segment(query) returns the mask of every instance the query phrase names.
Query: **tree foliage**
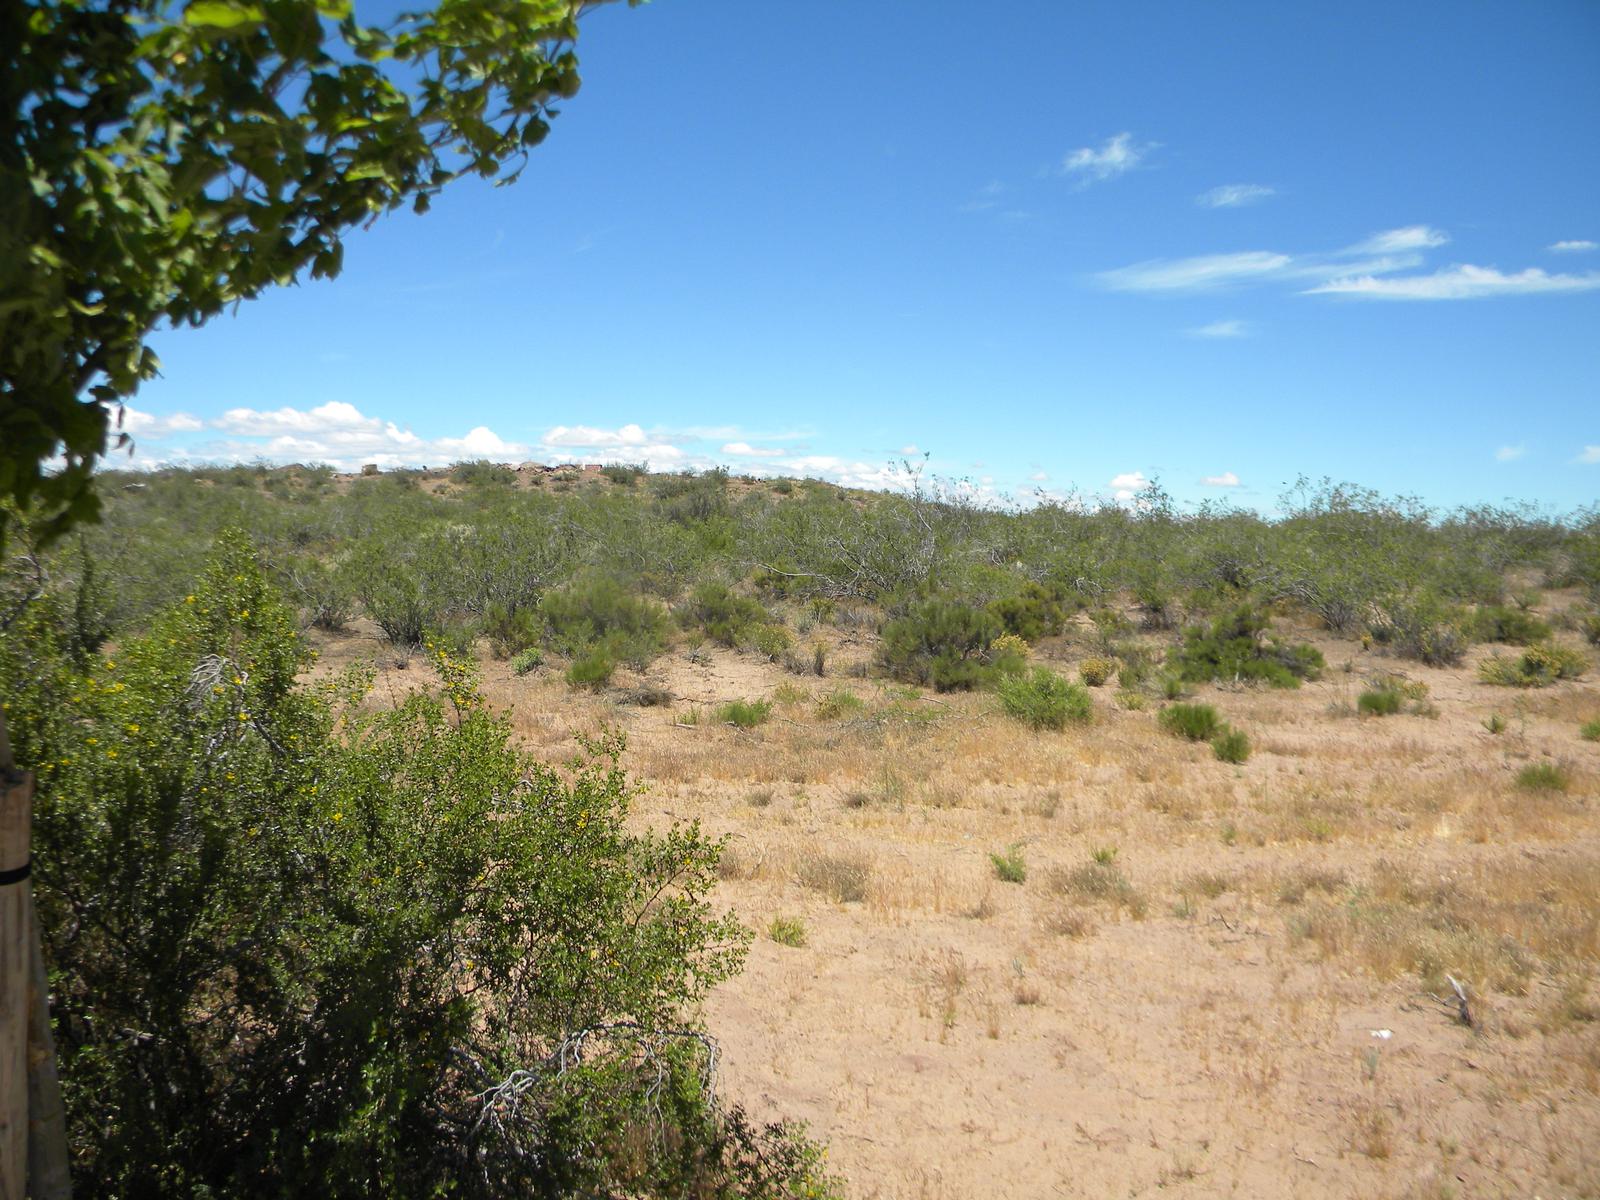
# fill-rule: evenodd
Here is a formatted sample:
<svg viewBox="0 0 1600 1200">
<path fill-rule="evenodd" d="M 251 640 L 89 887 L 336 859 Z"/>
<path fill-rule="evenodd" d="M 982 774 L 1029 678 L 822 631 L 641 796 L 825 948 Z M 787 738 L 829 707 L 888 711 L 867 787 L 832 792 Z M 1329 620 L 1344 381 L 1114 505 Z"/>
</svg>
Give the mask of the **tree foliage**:
<svg viewBox="0 0 1600 1200">
<path fill-rule="evenodd" d="M 510 182 L 547 132 L 556 101 L 575 95 L 580 82 L 573 46 L 585 0 L 443 0 L 382 27 L 360 22 L 349 0 L 18 0 L 0 6 L 0 497 L 25 506 L 38 500 L 53 518 L 45 537 L 97 512 L 89 471 L 121 424 L 120 404 L 159 368 L 146 339 L 158 323 L 195 326 L 272 285 L 338 274 L 345 232 L 403 204 L 423 211 L 443 186 L 466 174 Z M 59 454 L 59 471 L 42 467 Z"/>
</svg>

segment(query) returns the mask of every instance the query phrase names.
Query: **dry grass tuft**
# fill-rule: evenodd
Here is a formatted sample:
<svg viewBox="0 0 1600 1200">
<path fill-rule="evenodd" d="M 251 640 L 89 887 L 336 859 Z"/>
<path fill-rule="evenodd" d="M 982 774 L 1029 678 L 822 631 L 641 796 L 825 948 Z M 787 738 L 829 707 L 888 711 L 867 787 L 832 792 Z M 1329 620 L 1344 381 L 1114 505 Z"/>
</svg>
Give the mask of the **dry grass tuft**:
<svg viewBox="0 0 1600 1200">
<path fill-rule="evenodd" d="M 799 856 L 796 866 L 796 879 L 804 886 L 820 892 L 839 903 L 865 901 L 873 872 L 871 860 L 865 855 L 858 853 L 829 853 L 814 847 Z"/>
</svg>

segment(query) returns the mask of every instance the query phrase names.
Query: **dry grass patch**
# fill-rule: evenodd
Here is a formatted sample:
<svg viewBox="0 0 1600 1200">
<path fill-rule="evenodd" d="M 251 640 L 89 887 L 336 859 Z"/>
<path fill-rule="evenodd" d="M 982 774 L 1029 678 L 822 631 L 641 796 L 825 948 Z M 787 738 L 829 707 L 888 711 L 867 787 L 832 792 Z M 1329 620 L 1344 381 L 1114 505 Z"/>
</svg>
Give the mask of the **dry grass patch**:
<svg viewBox="0 0 1600 1200">
<path fill-rule="evenodd" d="M 1114 860 L 1114 851 L 1073 868 L 1055 868 L 1047 877 L 1047 885 L 1054 893 L 1084 903 L 1104 904 L 1119 910 L 1124 909 L 1136 919 L 1142 919 L 1148 912 L 1148 899 L 1133 884 Z"/>
<path fill-rule="evenodd" d="M 873 864 L 869 857 L 861 853 L 832 853 L 813 847 L 798 855 L 795 869 L 796 879 L 802 885 L 825 895 L 836 903 L 861 902 L 867 898 L 869 884 L 873 874 Z"/>
</svg>

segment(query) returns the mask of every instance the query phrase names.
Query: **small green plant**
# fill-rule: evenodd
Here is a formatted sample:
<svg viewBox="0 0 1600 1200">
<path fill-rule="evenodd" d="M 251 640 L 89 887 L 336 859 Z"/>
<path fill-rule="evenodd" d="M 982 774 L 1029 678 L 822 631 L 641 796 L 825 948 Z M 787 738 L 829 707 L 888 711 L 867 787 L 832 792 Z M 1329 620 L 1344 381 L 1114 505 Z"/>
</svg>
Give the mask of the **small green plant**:
<svg viewBox="0 0 1600 1200">
<path fill-rule="evenodd" d="M 1091 855 L 1092 861 L 1100 865 L 1109 865 L 1115 862 L 1118 855 L 1118 848 L 1111 846 L 1094 848 Z"/>
<path fill-rule="evenodd" d="M 1070 723 L 1083 724 L 1092 720 L 1093 707 L 1092 700 L 1083 685 L 1072 682 L 1043 667 L 1035 669 L 1031 675 L 1015 675 L 1002 677 L 998 690 L 1001 704 L 1008 714 L 1036 729 L 1062 730 Z"/>
<path fill-rule="evenodd" d="M 1533 645 L 1548 640 L 1551 635 L 1551 626 L 1522 608 L 1496 605 L 1479 609 L 1474 618 L 1473 629 L 1480 641 L 1523 646 Z"/>
<path fill-rule="evenodd" d="M 1099 858 L 1097 854 L 1096 858 L 1075 868 L 1054 870 L 1049 876 L 1048 883 L 1051 890 L 1085 901 L 1096 901 L 1127 909 L 1135 919 L 1142 919 L 1148 911 L 1148 900 L 1132 883 L 1112 858 Z"/>
<path fill-rule="evenodd" d="M 1191 741 L 1209 741 L 1223 726 L 1216 709 L 1210 705 L 1197 703 L 1177 703 L 1170 705 L 1161 711 L 1158 717 L 1159 725 L 1168 732 Z"/>
<path fill-rule="evenodd" d="M 1090 687 L 1099 687 L 1104 685 L 1117 670 L 1118 664 L 1116 660 L 1108 657 L 1097 656 L 1086 659 L 1080 664 L 1079 673 L 1083 683 Z"/>
<path fill-rule="evenodd" d="M 1385 716 L 1399 714 L 1404 699 L 1398 691 L 1386 687 L 1364 691 L 1358 696 L 1357 707 L 1361 713 L 1376 716 Z"/>
<path fill-rule="evenodd" d="M 763 699 L 753 701 L 739 700 L 731 701 L 719 707 L 716 711 L 716 716 L 719 721 L 732 724 L 742 729 L 751 729 L 764 723 L 771 717 L 772 701 Z"/>
<path fill-rule="evenodd" d="M 1298 687 L 1302 680 L 1319 678 L 1326 663 L 1321 653 L 1309 644 L 1287 645 L 1267 635 L 1268 616 L 1248 606 L 1242 606 L 1214 620 L 1209 627 L 1197 626 L 1186 631 L 1183 647 L 1175 655 L 1176 670 L 1186 681 L 1232 680 L 1281 687 Z"/>
<path fill-rule="evenodd" d="M 1498 713 L 1493 713 L 1482 722 L 1485 729 L 1492 735 L 1498 735 L 1504 732 L 1508 725 L 1506 719 Z"/>
<path fill-rule="evenodd" d="M 838 687 L 825 694 L 818 700 L 815 711 L 817 719 L 827 721 L 838 720 L 858 715 L 865 710 L 865 702 L 846 687 Z"/>
<path fill-rule="evenodd" d="M 775 916 L 769 925 L 767 931 L 769 939 L 781 945 L 793 948 L 801 948 L 806 945 L 807 935 L 805 926 L 800 919 L 781 916 Z"/>
<path fill-rule="evenodd" d="M 537 669 L 543 662 L 542 652 L 536 647 L 529 647 L 513 655 L 510 661 L 511 668 L 516 675 L 523 676 Z"/>
<path fill-rule="evenodd" d="M 1565 792 L 1569 789 L 1571 781 L 1569 772 L 1561 764 L 1541 762 L 1525 766 L 1518 773 L 1516 782 L 1518 787 L 1524 790 L 1542 792 Z"/>
<path fill-rule="evenodd" d="M 1579 729 L 1580 738 L 1590 741 L 1600 741 L 1600 716 L 1581 725 Z"/>
<path fill-rule="evenodd" d="M 1004 852 L 990 853 L 989 858 L 996 877 L 1002 882 L 1022 884 L 1027 876 L 1027 870 L 1020 844 L 1012 844 Z"/>
<path fill-rule="evenodd" d="M 1225 725 L 1212 739 L 1210 743 L 1216 758 L 1221 761 L 1233 764 L 1243 764 L 1249 757 L 1251 750 L 1249 738 L 1244 732 Z"/>
<path fill-rule="evenodd" d="M 571 662 L 565 674 L 566 681 L 570 686 L 597 689 L 609 683 L 615 671 L 616 664 L 605 647 L 595 647 L 580 655 Z"/>
</svg>

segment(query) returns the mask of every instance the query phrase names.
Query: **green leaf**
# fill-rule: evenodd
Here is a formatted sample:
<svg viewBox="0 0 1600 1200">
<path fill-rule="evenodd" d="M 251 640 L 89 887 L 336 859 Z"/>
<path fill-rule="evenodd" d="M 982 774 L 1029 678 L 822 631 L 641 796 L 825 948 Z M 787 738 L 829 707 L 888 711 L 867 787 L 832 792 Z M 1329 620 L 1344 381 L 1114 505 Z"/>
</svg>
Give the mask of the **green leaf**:
<svg viewBox="0 0 1600 1200">
<path fill-rule="evenodd" d="M 231 3 L 227 0 L 197 0 L 184 11 L 184 24 L 194 27 L 221 29 L 233 29 L 243 25 L 259 23 L 265 18 L 262 9 L 257 5 Z"/>
</svg>

